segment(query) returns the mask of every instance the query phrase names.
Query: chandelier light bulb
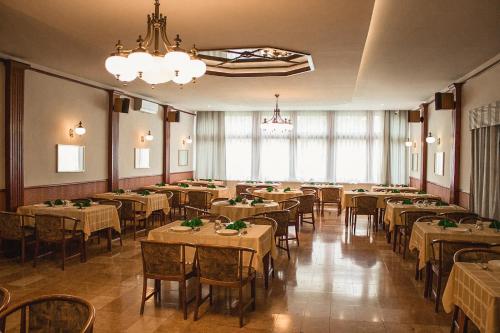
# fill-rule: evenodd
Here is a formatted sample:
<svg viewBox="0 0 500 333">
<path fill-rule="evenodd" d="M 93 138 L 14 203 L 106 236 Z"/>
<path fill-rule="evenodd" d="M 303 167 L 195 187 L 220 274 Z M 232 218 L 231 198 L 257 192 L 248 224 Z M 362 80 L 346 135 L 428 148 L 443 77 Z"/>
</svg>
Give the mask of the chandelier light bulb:
<svg viewBox="0 0 500 333">
<path fill-rule="evenodd" d="M 114 75 L 119 75 L 127 70 L 128 64 L 127 58 L 122 56 L 115 55 L 111 55 L 113 56 L 108 57 L 105 62 L 105 67 L 108 72 Z"/>
<path fill-rule="evenodd" d="M 198 78 L 204 75 L 206 71 L 206 65 L 204 61 L 197 59 L 195 59 L 190 61 L 190 65 L 193 77 Z"/>
<path fill-rule="evenodd" d="M 150 54 L 146 52 L 142 51 L 135 51 L 128 55 L 129 64 L 135 71 L 139 73 L 143 73 L 147 71 L 154 66 L 153 63 L 153 56 Z"/>
<path fill-rule="evenodd" d="M 170 68 L 174 70 L 175 71 L 180 71 L 186 68 L 190 61 L 189 55 L 187 53 L 180 51 L 169 51 L 165 56 L 165 60 Z"/>
<path fill-rule="evenodd" d="M 168 67 L 163 57 L 153 56 L 152 62 L 153 66 L 146 71 L 142 73 L 141 79 L 150 84 L 153 85 L 169 82 L 173 78 L 174 74 L 172 70 Z"/>
<path fill-rule="evenodd" d="M 125 82 L 130 82 L 134 80 L 137 76 L 137 74 L 135 71 L 128 69 L 128 70 L 117 75 L 117 79 L 120 81 Z"/>
<path fill-rule="evenodd" d="M 190 72 L 185 71 L 183 72 L 181 72 L 177 75 L 173 77 L 172 81 L 178 84 L 182 84 L 181 85 L 189 83 L 193 78 L 193 77 Z"/>
</svg>

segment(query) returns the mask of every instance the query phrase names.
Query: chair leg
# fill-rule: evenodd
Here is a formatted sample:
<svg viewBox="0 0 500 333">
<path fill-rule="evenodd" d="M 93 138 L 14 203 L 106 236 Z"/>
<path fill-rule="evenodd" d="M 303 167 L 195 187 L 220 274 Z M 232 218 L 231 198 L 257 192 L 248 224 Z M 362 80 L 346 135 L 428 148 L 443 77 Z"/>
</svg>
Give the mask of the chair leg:
<svg viewBox="0 0 500 333">
<path fill-rule="evenodd" d="M 62 247 L 62 269 L 64 272 L 65 268 L 66 251 L 66 245 L 65 240 L 63 240 L 62 244 L 61 248 Z"/>
<path fill-rule="evenodd" d="M 82 232 L 80 240 L 80 262 L 84 262 L 86 261 L 85 244 L 85 238 L 83 232 Z"/>
<path fill-rule="evenodd" d="M 213 286 L 211 285 L 209 285 L 209 305 L 212 305 L 213 303 Z"/>
<path fill-rule="evenodd" d="M 252 310 L 255 311 L 256 307 L 256 278 L 254 277 L 251 282 L 251 288 L 252 306 Z"/>
<path fill-rule="evenodd" d="M 180 282 L 179 290 L 180 288 L 181 294 L 180 301 L 182 302 L 183 316 L 184 320 L 188 319 L 187 318 L 187 293 L 186 280 L 184 280 Z"/>
<path fill-rule="evenodd" d="M 407 245 L 408 237 L 406 233 L 404 238 L 403 245 L 403 259 L 406 259 L 407 246 L 409 245 Z"/>
<path fill-rule="evenodd" d="M 432 269 L 429 263 L 427 263 L 425 268 L 425 272 L 424 291 L 424 298 L 428 298 L 430 293 L 430 289 L 432 286 L 432 278 L 433 278 L 432 274 Z"/>
<path fill-rule="evenodd" d="M 194 316 L 194 321 L 197 321 L 198 319 L 198 315 L 201 298 L 201 284 L 199 280 L 200 279 L 197 279 L 196 294 L 196 300 Z"/>
<path fill-rule="evenodd" d="M 290 260 L 290 256 L 289 241 L 288 236 L 289 235 L 285 236 L 284 241 L 286 244 L 286 249 L 288 260 Z"/>
<path fill-rule="evenodd" d="M 158 304 L 161 304 L 161 280 L 157 279 L 159 280 L 155 280 L 155 291 L 157 296 Z"/>
<path fill-rule="evenodd" d="M 242 328 L 243 326 L 243 286 L 240 285 L 239 290 L 239 300 L 238 304 L 239 320 L 239 327 Z"/>
<path fill-rule="evenodd" d="M 442 280 L 441 274 L 438 273 L 437 276 L 437 283 L 435 301 L 435 312 L 438 313 L 439 311 L 439 307 L 441 298 L 441 294 Z"/>
<path fill-rule="evenodd" d="M 144 311 L 145 302 L 147 287 L 147 279 L 145 276 L 143 279 L 143 287 L 141 303 L 140 311 L 140 315 L 143 315 Z"/>
<path fill-rule="evenodd" d="M 34 257 L 33 262 L 33 267 L 36 267 L 38 255 L 39 255 L 39 248 L 40 244 L 38 243 L 40 243 L 38 239 L 37 239 L 35 243 Z"/>
<path fill-rule="evenodd" d="M 21 240 L 21 264 L 24 264 L 25 260 L 25 259 L 26 253 L 25 255 L 26 249 L 26 244 L 24 236 Z"/>
<path fill-rule="evenodd" d="M 295 223 L 295 236 L 297 244 L 298 247 L 300 245 L 299 236 L 299 232 L 298 228 L 299 230 L 298 220 L 296 220 Z"/>
<path fill-rule="evenodd" d="M 315 219 L 314 210 L 312 213 L 312 220 L 313 230 L 315 230 Z"/>
</svg>

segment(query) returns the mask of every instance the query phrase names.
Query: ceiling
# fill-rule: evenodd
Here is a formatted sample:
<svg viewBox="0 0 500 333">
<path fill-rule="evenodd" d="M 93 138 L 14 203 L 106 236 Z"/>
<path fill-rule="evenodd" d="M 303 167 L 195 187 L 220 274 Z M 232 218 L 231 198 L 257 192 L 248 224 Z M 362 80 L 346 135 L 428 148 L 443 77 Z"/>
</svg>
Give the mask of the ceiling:
<svg viewBox="0 0 500 333">
<path fill-rule="evenodd" d="M 192 111 L 215 110 L 272 110 L 275 92 L 280 92 L 280 107 L 284 110 L 310 110 L 403 109 L 413 108 L 446 86 L 500 53 L 500 0 L 313 0 L 257 0 L 249 1 L 163 0 L 160 9 L 168 17 L 167 30 L 169 36 L 180 33 L 186 49 L 194 43 L 201 49 L 252 47 L 264 45 L 311 53 L 316 71 L 285 77 L 231 78 L 204 75 L 196 84 L 182 87 L 169 83 L 152 88 L 138 79 L 124 87 L 105 71 L 104 61 L 119 38 L 129 48 L 134 47 L 136 37 L 145 31 L 146 14 L 153 10 L 153 0 L 71 0 L 15 0 L 0 0 L 0 52 L 25 61 L 150 98 L 183 109 Z"/>
</svg>

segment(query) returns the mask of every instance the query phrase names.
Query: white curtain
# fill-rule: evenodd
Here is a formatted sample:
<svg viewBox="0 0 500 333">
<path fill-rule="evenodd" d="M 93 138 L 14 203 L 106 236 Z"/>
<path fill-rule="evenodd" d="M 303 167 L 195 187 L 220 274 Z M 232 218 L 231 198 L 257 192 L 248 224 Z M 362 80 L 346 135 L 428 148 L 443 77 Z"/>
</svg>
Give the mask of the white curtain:
<svg viewBox="0 0 500 333">
<path fill-rule="evenodd" d="M 408 164 L 408 150 L 405 145 L 408 134 L 408 111 L 386 111 L 385 114 L 384 139 L 384 155 L 383 168 L 385 172 L 381 181 L 382 183 L 393 184 L 406 184 L 408 181 L 407 162 Z"/>
<path fill-rule="evenodd" d="M 253 125 L 253 116 L 251 112 L 226 112 L 225 121 L 226 136 L 225 140 L 226 150 L 226 174 L 228 180 L 241 180 L 253 178 L 252 171 L 253 157 L 253 151 L 256 147 L 253 141 Z"/>
<path fill-rule="evenodd" d="M 200 112 L 197 114 L 196 129 L 196 152 L 197 156 L 196 161 L 196 176 L 199 178 L 226 179 L 226 149 L 225 140 L 226 136 L 225 129 L 225 112 Z"/>
<path fill-rule="evenodd" d="M 323 181 L 327 180 L 327 161 L 328 127 L 327 120 L 328 116 L 328 112 L 295 112 L 296 118 L 294 125 L 295 145 L 296 158 L 294 167 L 295 171 L 294 179 L 305 181 Z"/>
</svg>

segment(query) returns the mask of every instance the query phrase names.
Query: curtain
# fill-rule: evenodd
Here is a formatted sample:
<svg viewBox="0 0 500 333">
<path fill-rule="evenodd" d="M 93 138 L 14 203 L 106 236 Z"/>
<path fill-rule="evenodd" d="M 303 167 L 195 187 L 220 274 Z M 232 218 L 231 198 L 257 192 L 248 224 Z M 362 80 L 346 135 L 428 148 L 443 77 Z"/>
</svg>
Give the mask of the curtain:
<svg viewBox="0 0 500 333">
<path fill-rule="evenodd" d="M 198 178 L 226 179 L 226 151 L 225 140 L 226 136 L 225 131 L 225 112 L 200 112 L 197 114 L 196 129 L 196 152 L 197 156 L 196 161 L 196 173 Z"/>
<path fill-rule="evenodd" d="M 473 110 L 469 113 L 472 141 L 471 199 L 471 209 L 481 216 L 500 220 L 500 114 L 500 101 L 493 104 Z"/>
<path fill-rule="evenodd" d="M 407 169 L 408 157 L 408 153 L 405 144 L 408 134 L 408 111 L 385 111 L 384 128 L 384 153 L 383 170 L 385 170 L 381 182 L 389 184 L 406 184 L 408 181 L 408 173 Z"/>
<path fill-rule="evenodd" d="M 255 123 L 253 112 L 226 112 L 225 121 L 226 139 L 225 137 L 226 151 L 226 167 L 228 180 L 241 180 L 259 178 L 254 176 L 254 172 L 258 173 L 258 159 L 252 157 L 261 155 L 260 154 L 254 155 L 256 151 L 260 151 L 260 137 L 253 132 L 256 127 L 252 125 Z M 253 170 L 256 165 L 257 169 Z"/>
</svg>

